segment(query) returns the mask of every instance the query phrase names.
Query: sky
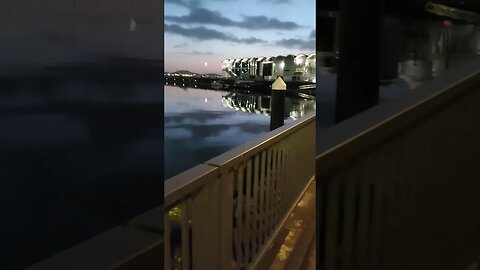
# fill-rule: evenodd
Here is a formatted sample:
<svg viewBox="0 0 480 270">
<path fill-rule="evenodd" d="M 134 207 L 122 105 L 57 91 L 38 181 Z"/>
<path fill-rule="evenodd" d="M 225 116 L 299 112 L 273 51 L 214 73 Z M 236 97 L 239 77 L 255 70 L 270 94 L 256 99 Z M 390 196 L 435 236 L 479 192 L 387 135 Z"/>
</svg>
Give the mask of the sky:
<svg viewBox="0 0 480 270">
<path fill-rule="evenodd" d="M 308 53 L 315 51 L 315 0 L 165 0 L 164 35 L 165 65 L 165 71 L 187 70 L 200 73 L 221 73 L 221 63 L 224 59 Z"/>
<path fill-rule="evenodd" d="M 163 53 L 161 49 L 163 43 L 162 24 L 163 2 L 158 0 L 46 0 L 39 1 L 9 0 L 0 0 L 0 72 L 7 72 L 19 65 L 47 65 L 68 62 L 91 61 L 100 56 L 116 56 L 140 59 L 163 60 Z M 134 32 L 130 25 L 133 19 L 136 25 Z"/>
</svg>

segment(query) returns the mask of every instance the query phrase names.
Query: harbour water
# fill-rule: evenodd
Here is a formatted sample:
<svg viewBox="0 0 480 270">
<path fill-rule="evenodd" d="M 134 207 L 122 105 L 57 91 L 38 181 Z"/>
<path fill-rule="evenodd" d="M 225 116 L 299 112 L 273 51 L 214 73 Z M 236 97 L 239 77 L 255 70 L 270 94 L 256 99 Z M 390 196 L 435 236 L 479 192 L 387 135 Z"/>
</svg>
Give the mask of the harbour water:
<svg viewBox="0 0 480 270">
<path fill-rule="evenodd" d="M 165 86 L 165 171 L 166 179 L 255 138 L 259 135 L 268 132 L 270 127 L 270 96 L 235 92 L 230 92 L 190 88 L 182 88 L 171 86 Z M 316 104 L 315 100 L 296 97 L 285 97 L 285 124 L 300 118 L 306 114 L 315 111 Z"/>
<path fill-rule="evenodd" d="M 136 81 L 132 75 L 123 80 L 118 71 L 112 71 L 112 66 L 125 66 L 125 72 L 130 75 L 137 66 L 130 61 L 116 60 L 104 69 L 101 60 L 81 67 L 68 67 L 39 69 L 31 73 L 18 73 L 13 76 L 0 76 L 2 87 L 0 94 L 0 207 L 2 213 L 0 251 L 0 269 L 21 269 L 126 221 L 139 214 L 163 203 L 163 144 L 162 140 L 163 126 L 163 92 L 161 80 L 147 76 Z"/>
</svg>

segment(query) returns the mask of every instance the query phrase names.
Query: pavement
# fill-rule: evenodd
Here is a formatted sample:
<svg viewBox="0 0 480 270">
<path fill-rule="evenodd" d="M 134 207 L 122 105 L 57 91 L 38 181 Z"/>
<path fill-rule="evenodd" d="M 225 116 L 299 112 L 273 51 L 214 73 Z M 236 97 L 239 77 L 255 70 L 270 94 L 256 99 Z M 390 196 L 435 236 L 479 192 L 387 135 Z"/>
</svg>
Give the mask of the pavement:
<svg viewBox="0 0 480 270">
<path fill-rule="evenodd" d="M 316 182 L 314 179 L 309 185 L 306 190 L 286 221 L 282 226 L 282 230 L 285 236 L 281 242 L 277 244 L 278 248 L 276 255 L 268 269 L 275 270 L 292 270 L 315 269 L 315 254 L 316 212 Z"/>
</svg>

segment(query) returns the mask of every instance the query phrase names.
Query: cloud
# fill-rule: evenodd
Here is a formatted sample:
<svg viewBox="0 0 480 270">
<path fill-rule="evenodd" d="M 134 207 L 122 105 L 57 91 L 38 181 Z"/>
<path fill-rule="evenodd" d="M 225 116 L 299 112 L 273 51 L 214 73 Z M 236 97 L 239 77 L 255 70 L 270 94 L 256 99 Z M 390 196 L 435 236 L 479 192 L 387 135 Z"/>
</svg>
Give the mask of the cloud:
<svg viewBox="0 0 480 270">
<path fill-rule="evenodd" d="M 269 18 L 265 16 L 244 16 L 244 20 L 236 25 L 243 28 L 252 29 L 273 29 L 292 30 L 296 29 L 302 27 L 294 22 L 285 21 L 281 21 L 277 19 L 273 18 Z"/>
<path fill-rule="evenodd" d="M 296 37 L 294 38 L 282 39 L 275 42 L 275 45 L 285 47 L 291 48 L 292 47 L 298 48 L 304 50 L 315 50 L 316 48 L 316 29 L 313 29 L 308 36 L 304 38 L 300 38 Z"/>
<path fill-rule="evenodd" d="M 315 44 L 316 46 L 315 39 L 283 39 L 276 42 L 276 45 L 284 47 L 295 47 L 301 49 L 315 50 Z"/>
<path fill-rule="evenodd" d="M 233 38 L 232 36 L 229 36 L 221 32 L 203 27 L 185 28 L 177 24 L 164 24 L 164 31 L 167 32 L 176 34 L 181 35 L 195 39 L 201 40 L 205 40 L 220 39 L 229 40 Z"/>
<path fill-rule="evenodd" d="M 244 28 L 252 30 L 274 29 L 289 30 L 299 29 L 301 26 L 295 22 L 285 21 L 281 21 L 277 19 L 264 16 L 244 16 L 243 20 L 238 22 L 230 19 L 218 12 L 203 8 L 191 8 L 190 14 L 182 16 L 166 16 L 164 17 L 166 21 L 188 24 L 194 23 L 218 25 L 221 26 L 228 26 Z"/>
<path fill-rule="evenodd" d="M 242 43 L 264 43 L 267 41 L 253 37 L 248 38 L 240 39 Z"/>
<path fill-rule="evenodd" d="M 186 52 L 183 54 L 194 55 L 211 55 L 214 53 L 210 52 L 202 52 L 196 51 L 192 51 L 190 52 Z"/>
<path fill-rule="evenodd" d="M 249 38 L 240 38 L 215 30 L 210 29 L 203 27 L 186 28 L 181 26 L 177 24 L 165 24 L 164 31 L 169 33 L 181 35 L 190 38 L 198 40 L 219 40 L 235 42 L 244 43 L 265 43 L 266 41 L 253 37 Z"/>
<path fill-rule="evenodd" d="M 193 8 L 199 6 L 199 4 L 200 4 L 198 0 L 165 0 L 165 3 L 169 3 L 184 7 L 189 8 Z"/>
<path fill-rule="evenodd" d="M 188 44 L 186 43 L 182 43 L 180 44 L 174 45 L 174 48 L 183 48 L 188 46 Z"/>
<path fill-rule="evenodd" d="M 189 15 L 181 16 L 165 16 L 164 19 L 168 21 L 180 23 L 197 23 L 212 24 L 226 26 L 231 26 L 236 25 L 234 21 L 228 18 L 223 16 L 218 12 L 213 11 L 203 8 L 195 8 L 191 10 Z"/>
</svg>

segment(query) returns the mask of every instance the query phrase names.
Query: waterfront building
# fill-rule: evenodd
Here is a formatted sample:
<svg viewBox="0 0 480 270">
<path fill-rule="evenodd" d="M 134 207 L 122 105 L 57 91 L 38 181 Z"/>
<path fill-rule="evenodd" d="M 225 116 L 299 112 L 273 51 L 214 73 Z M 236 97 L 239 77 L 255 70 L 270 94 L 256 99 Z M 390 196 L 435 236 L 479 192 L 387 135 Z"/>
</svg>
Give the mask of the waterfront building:
<svg viewBox="0 0 480 270">
<path fill-rule="evenodd" d="M 279 76 L 283 76 L 284 72 L 285 62 L 285 57 L 281 55 L 280 55 L 275 58 L 273 69 L 274 67 L 274 71 L 273 75 L 275 79 L 276 78 Z"/>
<path fill-rule="evenodd" d="M 240 72 L 239 76 L 243 79 L 248 79 L 249 75 L 249 67 L 250 59 L 248 58 L 243 58 L 241 61 L 241 65 Z"/>
<path fill-rule="evenodd" d="M 274 62 L 276 58 L 272 56 L 267 58 L 262 62 L 263 71 L 262 76 L 263 74 L 263 80 L 273 81 L 277 77 L 274 77 Z"/>
<path fill-rule="evenodd" d="M 306 66 L 305 79 L 306 81 L 315 82 L 316 82 L 316 53 L 314 52 L 312 53 L 310 53 L 306 59 L 305 68 Z"/>
<path fill-rule="evenodd" d="M 296 56 L 294 60 L 295 64 L 295 69 L 294 74 L 292 78 L 293 81 L 304 81 L 306 77 L 305 76 L 306 71 L 305 67 L 307 55 L 302 53 Z"/>
<path fill-rule="evenodd" d="M 263 62 L 265 59 L 265 57 L 260 57 L 256 59 L 255 75 L 255 79 L 258 80 L 263 80 Z"/>
<path fill-rule="evenodd" d="M 286 81 L 292 81 L 295 70 L 295 56 L 290 54 L 286 56 L 284 62 L 283 75 L 283 79 Z"/>
<path fill-rule="evenodd" d="M 251 58 L 250 57 L 249 64 L 249 78 L 250 78 L 254 79 L 256 75 L 257 67 L 257 58 L 255 57 Z"/>
<path fill-rule="evenodd" d="M 279 76 L 283 77 L 284 81 L 305 81 L 314 82 L 316 75 L 316 53 L 314 52 L 307 55 L 302 53 L 297 55 L 297 56 L 290 54 L 286 56 L 280 55 L 277 56 L 244 58 L 228 59 L 222 61 L 222 77 L 230 79 L 244 79 L 242 80 L 254 79 L 258 81 L 273 81 Z M 332 66 L 326 65 L 326 72 L 331 72 Z M 334 57 L 332 52 L 329 54 L 325 54 L 325 57 Z"/>
</svg>

